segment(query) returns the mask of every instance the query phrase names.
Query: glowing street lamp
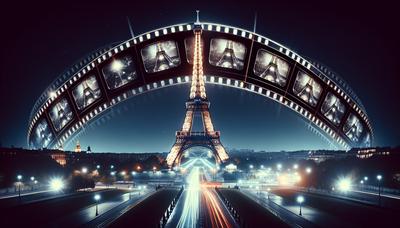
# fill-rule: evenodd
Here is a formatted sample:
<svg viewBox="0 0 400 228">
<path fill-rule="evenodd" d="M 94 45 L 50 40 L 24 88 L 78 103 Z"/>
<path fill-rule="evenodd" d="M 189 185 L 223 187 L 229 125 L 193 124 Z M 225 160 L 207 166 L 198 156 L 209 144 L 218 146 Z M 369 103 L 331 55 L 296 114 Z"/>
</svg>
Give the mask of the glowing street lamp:
<svg viewBox="0 0 400 228">
<path fill-rule="evenodd" d="M 30 178 L 31 181 L 34 181 L 35 179 L 34 175 L 33 177 L 32 175 Z"/>
<path fill-rule="evenodd" d="M 253 165 L 249 165 L 249 168 L 252 169 L 255 167 Z"/>
<path fill-rule="evenodd" d="M 298 164 L 294 164 L 293 167 L 293 169 L 298 169 Z"/>
<path fill-rule="evenodd" d="M 268 186 L 267 191 L 267 198 L 269 201 L 270 197 L 270 192 L 271 190 Z"/>
<path fill-rule="evenodd" d="M 348 178 L 343 178 L 339 180 L 337 184 L 338 189 L 343 192 L 346 192 L 351 190 L 351 180 Z"/>
<path fill-rule="evenodd" d="M 114 167 L 114 165 L 110 165 L 110 168 L 113 169 Z"/>
<path fill-rule="evenodd" d="M 54 178 L 50 180 L 50 189 L 54 191 L 61 191 L 64 187 L 64 183 L 62 179 L 60 178 Z"/>
<path fill-rule="evenodd" d="M 89 171 L 88 170 L 86 167 L 82 167 L 81 172 L 85 174 Z"/>
<path fill-rule="evenodd" d="M 366 175 L 364 178 L 364 181 L 368 181 L 368 177 Z"/>
<path fill-rule="evenodd" d="M 312 170 L 311 167 L 307 167 L 306 169 L 306 173 L 309 174 L 313 171 Z"/>
<path fill-rule="evenodd" d="M 102 197 L 98 194 L 95 194 L 94 198 L 96 202 L 96 212 L 95 216 L 98 216 L 99 215 L 98 210 L 98 203 L 101 198 Z"/>
<path fill-rule="evenodd" d="M 21 184 L 22 176 L 23 175 L 17 175 L 18 185 L 18 195 L 20 200 L 21 198 L 21 186 L 22 182 Z"/>
<path fill-rule="evenodd" d="M 299 195 L 301 196 L 296 197 L 298 198 L 296 199 L 299 204 L 299 215 L 302 216 L 302 204 L 304 201 L 305 200 L 303 196 Z"/>
<path fill-rule="evenodd" d="M 381 204 L 381 185 L 382 175 L 377 175 L 378 185 L 379 183 L 378 188 L 378 201 L 380 207 Z"/>
<path fill-rule="evenodd" d="M 98 165 L 97 164 L 96 169 L 100 169 L 100 167 L 102 166 Z"/>
<path fill-rule="evenodd" d="M 282 164 L 278 163 L 277 165 L 277 169 L 280 170 L 282 169 Z"/>
</svg>

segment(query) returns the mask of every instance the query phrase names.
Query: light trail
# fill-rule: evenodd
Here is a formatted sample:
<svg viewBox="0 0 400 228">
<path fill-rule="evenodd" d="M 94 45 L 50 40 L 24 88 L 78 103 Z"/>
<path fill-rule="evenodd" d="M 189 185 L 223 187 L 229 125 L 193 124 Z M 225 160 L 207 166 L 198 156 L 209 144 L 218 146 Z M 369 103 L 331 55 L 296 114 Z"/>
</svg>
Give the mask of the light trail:
<svg viewBox="0 0 400 228">
<path fill-rule="evenodd" d="M 186 191 L 187 191 L 182 214 L 177 225 L 177 227 L 187 228 L 189 227 L 193 227 L 191 228 L 197 227 L 199 217 L 200 197 L 200 188 L 199 171 L 199 167 L 194 167 L 191 172 L 187 178 L 187 180 L 188 186 Z"/>
<path fill-rule="evenodd" d="M 233 227 L 226 216 L 222 208 L 220 201 L 219 201 L 215 192 L 206 187 L 202 187 L 202 192 L 203 196 L 209 216 L 211 223 L 211 227 L 215 227 L 222 228 L 222 227 L 227 228 Z"/>
</svg>

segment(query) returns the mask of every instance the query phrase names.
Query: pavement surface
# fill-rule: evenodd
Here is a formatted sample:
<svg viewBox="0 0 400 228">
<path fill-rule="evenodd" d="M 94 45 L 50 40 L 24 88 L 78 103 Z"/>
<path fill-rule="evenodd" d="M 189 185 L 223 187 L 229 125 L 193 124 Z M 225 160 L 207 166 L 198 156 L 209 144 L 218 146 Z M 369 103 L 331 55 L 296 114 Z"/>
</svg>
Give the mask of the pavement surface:
<svg viewBox="0 0 400 228">
<path fill-rule="evenodd" d="M 240 191 L 235 189 L 218 189 L 221 193 L 231 204 L 236 210 L 240 216 L 239 226 L 244 227 L 290 227 L 286 223 L 277 217 L 272 213 L 252 199 L 244 194 Z"/>
<path fill-rule="evenodd" d="M 172 188 L 168 189 L 161 189 L 156 192 L 145 199 L 122 215 L 117 219 L 111 223 L 109 227 L 144 227 L 142 228 L 151 227 L 158 227 L 160 223 L 160 220 L 175 196 L 176 196 L 179 190 L 178 188 Z"/>
</svg>

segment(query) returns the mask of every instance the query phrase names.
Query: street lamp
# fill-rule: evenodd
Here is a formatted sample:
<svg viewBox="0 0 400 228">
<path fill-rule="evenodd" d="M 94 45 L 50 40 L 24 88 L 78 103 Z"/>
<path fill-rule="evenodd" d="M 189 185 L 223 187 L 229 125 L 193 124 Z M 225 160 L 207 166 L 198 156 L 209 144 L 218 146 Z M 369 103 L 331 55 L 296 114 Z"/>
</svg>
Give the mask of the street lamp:
<svg viewBox="0 0 400 228">
<path fill-rule="evenodd" d="M 140 195 L 142 187 L 143 186 L 140 186 L 138 187 L 139 191 L 139 195 Z"/>
<path fill-rule="evenodd" d="M 294 164 L 293 167 L 293 169 L 298 169 L 298 164 Z"/>
<path fill-rule="evenodd" d="M 18 183 L 18 194 L 20 200 L 21 198 L 21 185 L 22 175 L 17 175 Z"/>
<path fill-rule="evenodd" d="M 307 167 L 305 171 L 306 171 L 307 175 L 310 175 L 312 171 L 312 168 L 311 167 Z M 307 189 L 309 193 L 310 190 L 311 182 L 310 178 L 307 178 L 308 182 L 308 189 Z"/>
<path fill-rule="evenodd" d="M 97 164 L 96 169 L 100 169 L 100 167 L 102 166 L 98 165 Z"/>
<path fill-rule="evenodd" d="M 366 175 L 364 178 L 364 181 L 368 181 L 368 177 Z"/>
<path fill-rule="evenodd" d="M 255 167 L 253 165 L 249 165 L 249 168 L 252 169 Z"/>
<path fill-rule="evenodd" d="M 82 167 L 81 172 L 85 174 L 89 171 L 88 170 L 86 167 Z"/>
<path fill-rule="evenodd" d="M 277 169 L 280 170 L 281 170 L 282 166 L 282 164 L 278 163 L 277 165 Z"/>
<path fill-rule="evenodd" d="M 302 204 L 304 201 L 304 197 L 303 196 L 299 196 L 297 197 L 297 201 L 299 204 L 299 215 L 302 216 Z"/>
<path fill-rule="evenodd" d="M 378 188 L 378 196 L 379 202 L 378 202 L 380 207 L 381 203 L 381 185 L 382 175 L 377 175 L 378 185 L 379 183 Z"/>
<path fill-rule="evenodd" d="M 94 215 L 98 216 L 99 215 L 98 210 L 98 203 L 101 198 L 102 197 L 98 194 L 95 194 L 94 198 L 96 202 L 96 214 Z"/>
<path fill-rule="evenodd" d="M 269 201 L 270 197 L 270 190 L 271 190 L 268 186 L 267 191 L 267 198 Z"/>
<path fill-rule="evenodd" d="M 54 191 L 61 191 L 64 187 L 64 183 L 62 179 L 60 178 L 54 178 L 50 180 L 50 189 Z"/>
<path fill-rule="evenodd" d="M 132 186 L 129 186 L 128 190 L 129 188 L 129 199 L 131 199 Z"/>
</svg>

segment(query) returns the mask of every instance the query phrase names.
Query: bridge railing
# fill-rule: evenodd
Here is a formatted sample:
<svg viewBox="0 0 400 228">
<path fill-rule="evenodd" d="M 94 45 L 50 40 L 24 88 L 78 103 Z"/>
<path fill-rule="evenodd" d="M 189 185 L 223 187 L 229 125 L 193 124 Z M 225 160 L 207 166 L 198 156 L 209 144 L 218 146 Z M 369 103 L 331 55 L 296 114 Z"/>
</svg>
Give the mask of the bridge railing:
<svg viewBox="0 0 400 228">
<path fill-rule="evenodd" d="M 215 187 L 215 190 L 220 198 L 221 198 L 223 202 L 228 209 L 232 216 L 239 225 L 240 223 L 240 227 L 244 227 L 245 222 L 244 221 L 240 216 L 238 212 L 232 205 L 226 197 L 220 192 L 219 188 Z"/>
<path fill-rule="evenodd" d="M 159 227 L 165 227 L 166 224 L 170 216 L 178 201 L 184 189 L 183 185 L 181 188 L 170 204 L 167 209 L 164 213 L 160 220 L 159 225 Z"/>
</svg>

